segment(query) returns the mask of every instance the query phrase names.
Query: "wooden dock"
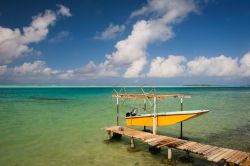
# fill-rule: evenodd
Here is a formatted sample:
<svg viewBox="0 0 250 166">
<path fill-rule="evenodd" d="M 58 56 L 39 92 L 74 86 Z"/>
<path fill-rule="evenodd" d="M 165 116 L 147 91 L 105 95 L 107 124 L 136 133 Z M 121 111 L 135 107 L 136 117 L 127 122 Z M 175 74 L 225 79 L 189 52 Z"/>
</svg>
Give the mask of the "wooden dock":
<svg viewBox="0 0 250 166">
<path fill-rule="evenodd" d="M 198 154 L 205 158 L 209 161 L 217 163 L 221 161 L 224 161 L 225 165 L 233 164 L 243 166 L 250 166 L 249 156 L 250 154 L 242 151 L 219 147 L 215 146 L 207 145 L 201 143 L 185 140 L 167 136 L 158 135 L 154 135 L 151 133 L 140 131 L 133 129 L 125 127 L 117 126 L 112 126 L 104 129 L 109 133 L 110 139 L 114 133 L 127 136 L 131 138 L 131 146 L 134 147 L 134 139 L 138 139 L 148 144 L 153 147 L 158 148 L 160 148 L 166 146 L 166 147 L 193 153 Z"/>
</svg>

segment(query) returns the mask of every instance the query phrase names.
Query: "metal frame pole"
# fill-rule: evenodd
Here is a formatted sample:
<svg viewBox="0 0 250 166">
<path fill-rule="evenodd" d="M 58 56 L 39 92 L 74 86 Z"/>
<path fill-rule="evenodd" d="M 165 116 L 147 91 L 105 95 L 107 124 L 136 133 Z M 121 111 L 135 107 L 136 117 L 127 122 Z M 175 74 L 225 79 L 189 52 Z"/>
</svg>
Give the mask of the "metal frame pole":
<svg viewBox="0 0 250 166">
<path fill-rule="evenodd" d="M 145 112 L 146 110 L 146 99 L 144 97 L 144 108 L 143 108 Z M 146 131 L 146 127 L 145 125 L 143 130 Z"/>
<path fill-rule="evenodd" d="M 117 95 L 116 108 L 117 114 L 116 123 L 117 127 L 119 124 L 119 99 Z"/>
<path fill-rule="evenodd" d="M 180 138 L 183 138 L 183 123 L 181 122 L 180 134 Z M 181 100 L 181 111 L 183 111 L 183 98 L 181 98 L 180 102 Z"/>
<path fill-rule="evenodd" d="M 157 122 L 156 109 L 156 96 L 154 96 L 154 112 L 153 125 L 153 134 L 156 135 L 156 134 L 157 130 L 156 132 L 157 128 Z"/>
</svg>

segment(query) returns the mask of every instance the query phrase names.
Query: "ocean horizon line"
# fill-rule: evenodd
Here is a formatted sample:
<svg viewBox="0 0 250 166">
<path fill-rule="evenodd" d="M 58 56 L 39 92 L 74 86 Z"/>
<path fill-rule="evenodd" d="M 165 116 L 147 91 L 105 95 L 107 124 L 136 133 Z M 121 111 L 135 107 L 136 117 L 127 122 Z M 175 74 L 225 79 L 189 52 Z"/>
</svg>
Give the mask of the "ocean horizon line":
<svg viewBox="0 0 250 166">
<path fill-rule="evenodd" d="M 195 87 L 200 88 L 198 87 L 210 88 L 208 87 L 214 88 L 218 87 L 225 88 L 239 88 L 246 87 L 246 88 L 250 87 L 249 85 L 166 85 L 141 85 L 143 86 L 137 85 L 113 85 L 115 86 L 109 85 L 0 85 L 0 88 L 122 88 L 126 87 L 131 88 L 153 88 L 151 87 L 160 88 L 180 88 L 191 87 Z"/>
</svg>

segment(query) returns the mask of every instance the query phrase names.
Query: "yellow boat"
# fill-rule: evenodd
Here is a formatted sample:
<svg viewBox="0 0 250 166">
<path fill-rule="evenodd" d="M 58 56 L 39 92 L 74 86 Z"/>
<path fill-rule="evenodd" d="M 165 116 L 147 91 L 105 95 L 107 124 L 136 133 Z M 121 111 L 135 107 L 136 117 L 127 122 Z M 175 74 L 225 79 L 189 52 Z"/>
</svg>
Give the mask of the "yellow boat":
<svg viewBox="0 0 250 166">
<path fill-rule="evenodd" d="M 116 91 L 112 95 L 113 98 L 116 98 L 116 103 L 117 119 L 116 117 L 117 126 L 119 126 L 119 100 L 122 100 L 123 104 L 126 99 L 129 100 L 143 100 L 144 102 L 144 106 L 143 110 L 147 112 L 147 105 L 146 107 L 147 101 L 153 108 L 153 113 L 151 114 L 144 114 L 138 115 L 136 114 L 140 111 L 139 110 L 138 108 L 134 108 L 131 112 L 127 112 L 125 120 L 126 120 L 126 124 L 129 126 L 144 126 L 144 129 L 146 129 L 146 126 L 152 126 L 153 128 L 153 134 L 156 134 L 158 125 L 159 126 L 165 126 L 172 125 L 177 123 L 181 123 L 181 138 L 182 136 L 182 122 L 206 113 L 209 111 L 207 110 L 201 110 L 183 111 L 183 99 L 187 98 L 191 98 L 191 96 L 189 95 L 181 94 L 177 94 L 155 93 L 145 93 L 143 89 L 142 90 L 143 93 L 119 93 Z M 173 98 L 180 99 L 180 111 L 176 112 L 172 112 L 160 113 L 157 112 L 157 106 L 156 108 L 157 102 L 155 101 L 168 99 Z"/>
<path fill-rule="evenodd" d="M 166 126 L 171 125 L 182 122 L 206 113 L 209 111 L 207 110 L 193 110 L 191 111 L 181 111 L 175 112 L 157 113 L 156 116 L 156 125 L 159 126 Z M 126 124 L 129 126 L 153 126 L 154 116 L 154 114 L 141 114 L 141 115 L 126 117 Z"/>
</svg>

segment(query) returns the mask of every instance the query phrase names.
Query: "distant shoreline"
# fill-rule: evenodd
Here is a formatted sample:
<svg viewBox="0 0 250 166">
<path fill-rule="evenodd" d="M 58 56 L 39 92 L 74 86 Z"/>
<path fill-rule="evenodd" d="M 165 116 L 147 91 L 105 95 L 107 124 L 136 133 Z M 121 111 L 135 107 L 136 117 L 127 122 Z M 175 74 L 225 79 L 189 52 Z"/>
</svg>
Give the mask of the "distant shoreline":
<svg viewBox="0 0 250 166">
<path fill-rule="evenodd" d="M 222 85 L 217 85 L 203 84 L 188 84 L 186 85 L 182 85 L 185 86 L 220 86 Z"/>
</svg>

